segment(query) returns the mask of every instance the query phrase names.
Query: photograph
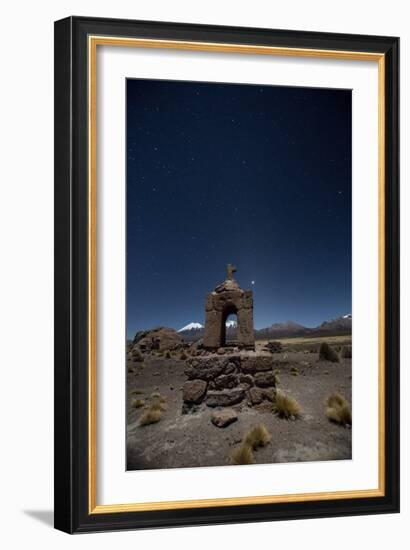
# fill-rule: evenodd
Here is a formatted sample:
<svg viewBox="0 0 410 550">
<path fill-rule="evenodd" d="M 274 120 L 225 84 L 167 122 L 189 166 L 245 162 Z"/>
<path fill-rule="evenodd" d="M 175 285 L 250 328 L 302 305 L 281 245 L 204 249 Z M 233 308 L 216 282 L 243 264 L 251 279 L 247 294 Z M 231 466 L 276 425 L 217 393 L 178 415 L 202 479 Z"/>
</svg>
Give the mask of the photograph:
<svg viewBox="0 0 410 550">
<path fill-rule="evenodd" d="M 235 83 L 126 78 L 126 343 L 126 421 L 126 470 L 142 470 L 352 460 L 352 408 L 352 364 L 355 369 L 352 336 L 352 90 Z"/>
</svg>

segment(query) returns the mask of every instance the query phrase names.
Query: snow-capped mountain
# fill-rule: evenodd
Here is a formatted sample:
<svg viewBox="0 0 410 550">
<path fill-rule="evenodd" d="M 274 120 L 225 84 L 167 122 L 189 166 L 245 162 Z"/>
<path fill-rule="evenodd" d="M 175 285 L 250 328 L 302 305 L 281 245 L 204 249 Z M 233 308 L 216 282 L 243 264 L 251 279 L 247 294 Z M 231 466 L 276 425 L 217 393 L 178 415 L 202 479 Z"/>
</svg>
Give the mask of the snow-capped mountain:
<svg viewBox="0 0 410 550">
<path fill-rule="evenodd" d="M 178 332 L 181 332 L 195 330 L 199 330 L 204 328 L 203 325 L 197 322 L 192 322 L 178 330 Z"/>
<path fill-rule="evenodd" d="M 352 315 L 348 314 L 338 318 L 323 322 L 316 330 L 321 331 L 327 331 L 325 332 L 331 331 L 336 332 L 351 331 L 352 327 Z"/>
<path fill-rule="evenodd" d="M 196 331 L 204 329 L 203 325 L 197 322 L 191 322 L 177 331 L 178 333 L 189 331 Z M 228 320 L 230 321 L 226 321 L 226 328 L 237 328 L 237 321 L 233 320 Z"/>
</svg>

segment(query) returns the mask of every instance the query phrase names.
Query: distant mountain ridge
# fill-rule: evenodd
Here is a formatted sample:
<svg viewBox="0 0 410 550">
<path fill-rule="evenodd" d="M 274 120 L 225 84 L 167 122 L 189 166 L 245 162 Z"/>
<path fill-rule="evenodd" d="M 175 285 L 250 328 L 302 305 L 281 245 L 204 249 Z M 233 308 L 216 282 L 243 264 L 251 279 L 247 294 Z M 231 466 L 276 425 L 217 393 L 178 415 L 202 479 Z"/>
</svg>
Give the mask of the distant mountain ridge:
<svg viewBox="0 0 410 550">
<path fill-rule="evenodd" d="M 263 329 L 255 330 L 255 338 L 258 339 L 286 338 L 307 336 L 342 335 L 351 333 L 352 327 L 352 314 L 347 314 L 331 320 L 325 321 L 316 327 L 311 328 L 289 321 L 281 323 L 276 323 Z"/>
<path fill-rule="evenodd" d="M 260 329 L 254 331 L 256 340 L 264 339 L 287 338 L 309 336 L 327 336 L 346 335 L 351 334 L 352 326 L 352 314 L 347 314 L 331 320 L 325 321 L 316 327 L 310 328 L 291 321 L 287 321 L 280 323 L 275 323 L 268 327 Z M 187 341 L 195 341 L 203 337 L 204 331 L 204 327 L 199 323 L 192 322 L 187 325 L 178 331 Z M 226 325 L 228 329 L 228 335 L 231 330 L 236 330 L 236 321 L 228 321 Z"/>
</svg>

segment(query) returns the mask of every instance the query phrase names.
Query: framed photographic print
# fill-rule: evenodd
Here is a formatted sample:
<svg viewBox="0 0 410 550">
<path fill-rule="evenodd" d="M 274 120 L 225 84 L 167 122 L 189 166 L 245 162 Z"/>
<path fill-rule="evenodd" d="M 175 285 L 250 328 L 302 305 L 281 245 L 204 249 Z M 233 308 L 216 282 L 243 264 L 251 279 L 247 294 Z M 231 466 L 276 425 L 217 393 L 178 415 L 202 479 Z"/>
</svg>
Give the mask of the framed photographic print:
<svg viewBox="0 0 410 550">
<path fill-rule="evenodd" d="M 70 533 L 125 529 L 398 512 L 399 508 L 399 309 L 398 38 L 72 17 L 55 23 L 55 527 Z"/>
</svg>

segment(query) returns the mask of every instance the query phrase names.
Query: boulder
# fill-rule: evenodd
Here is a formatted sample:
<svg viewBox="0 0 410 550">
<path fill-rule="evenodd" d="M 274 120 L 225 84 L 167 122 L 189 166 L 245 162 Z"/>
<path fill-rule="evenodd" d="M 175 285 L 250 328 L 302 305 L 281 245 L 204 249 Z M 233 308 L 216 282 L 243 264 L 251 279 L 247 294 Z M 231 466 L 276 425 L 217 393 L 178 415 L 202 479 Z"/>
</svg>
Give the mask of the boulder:
<svg viewBox="0 0 410 550">
<path fill-rule="evenodd" d="M 221 391 L 208 391 L 207 396 L 206 402 L 207 406 L 212 407 L 224 407 L 233 405 L 238 403 L 242 401 L 245 395 L 245 390 L 242 388 L 236 388 L 234 389 L 229 389 Z"/>
<path fill-rule="evenodd" d="M 256 355 L 252 356 L 244 357 L 242 361 L 241 368 L 243 373 L 253 374 L 257 372 L 266 371 L 272 370 L 273 366 L 273 361 L 271 356 L 261 356 Z"/>
<path fill-rule="evenodd" d="M 189 366 L 185 371 L 185 373 L 189 379 L 200 379 L 208 381 L 212 380 L 223 373 L 226 365 L 229 362 L 224 358 L 220 358 L 216 356 L 210 356 L 206 357 L 197 357 L 189 362 Z"/>
<path fill-rule="evenodd" d="M 239 376 L 239 379 L 240 383 L 246 385 L 247 387 L 251 387 L 254 385 L 254 381 L 253 377 L 249 374 L 243 374 Z"/>
<path fill-rule="evenodd" d="M 248 394 L 252 405 L 256 405 L 261 403 L 266 400 L 271 402 L 274 400 L 275 392 L 273 389 L 269 389 L 253 387 L 249 389 Z"/>
<path fill-rule="evenodd" d="M 160 327 L 149 331 L 145 331 L 137 333 L 134 339 L 134 346 L 133 350 L 136 349 L 144 352 L 153 350 L 164 351 L 178 349 L 183 345 L 183 339 L 178 332 L 173 329 L 165 327 Z"/>
<path fill-rule="evenodd" d="M 195 404 L 199 404 L 203 399 L 206 393 L 207 387 L 207 383 L 202 380 L 190 380 L 184 383 L 183 390 L 183 400 L 188 403 Z"/>
<path fill-rule="evenodd" d="M 259 372 L 255 374 L 254 378 L 256 386 L 263 387 L 275 387 L 276 383 L 276 379 L 275 374 L 271 371 L 267 371 L 265 372 Z"/>
<path fill-rule="evenodd" d="M 223 410 L 214 411 L 211 417 L 211 422 L 216 426 L 220 428 L 226 427 L 234 422 L 238 419 L 238 414 L 232 409 L 225 409 Z"/>
<path fill-rule="evenodd" d="M 214 381 L 214 385 L 216 389 L 220 390 L 228 388 L 232 388 L 231 389 L 237 385 L 237 378 L 234 374 L 230 374 L 226 375 L 225 374 L 218 376 Z"/>
<path fill-rule="evenodd" d="M 231 362 L 229 362 L 226 366 L 224 372 L 226 374 L 231 374 L 236 372 L 236 367 L 235 363 Z"/>
</svg>

